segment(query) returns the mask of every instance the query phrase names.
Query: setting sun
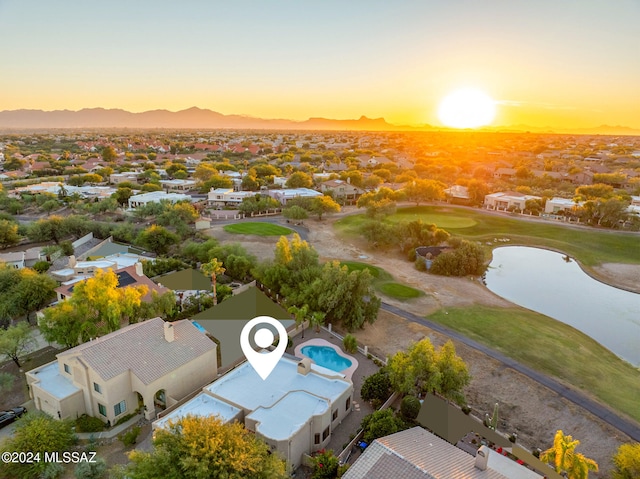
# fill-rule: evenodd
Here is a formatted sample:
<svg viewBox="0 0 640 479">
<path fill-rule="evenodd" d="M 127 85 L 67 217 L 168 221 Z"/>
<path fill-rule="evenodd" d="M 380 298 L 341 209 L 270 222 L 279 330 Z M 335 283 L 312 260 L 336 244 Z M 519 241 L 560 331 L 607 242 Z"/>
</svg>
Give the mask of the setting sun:
<svg viewBox="0 0 640 479">
<path fill-rule="evenodd" d="M 453 92 L 446 96 L 440 103 L 438 111 L 438 117 L 444 125 L 455 128 L 476 128 L 490 124 L 494 119 L 496 111 L 494 100 L 482 91 L 474 89 L 461 89 Z"/>
</svg>

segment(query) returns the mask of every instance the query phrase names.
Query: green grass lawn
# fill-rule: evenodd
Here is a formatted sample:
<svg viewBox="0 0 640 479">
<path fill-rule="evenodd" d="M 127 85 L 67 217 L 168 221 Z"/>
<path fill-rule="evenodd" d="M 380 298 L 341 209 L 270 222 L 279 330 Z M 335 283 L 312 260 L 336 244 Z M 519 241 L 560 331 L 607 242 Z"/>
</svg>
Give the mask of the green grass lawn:
<svg viewBox="0 0 640 479">
<path fill-rule="evenodd" d="M 495 308 L 474 306 L 464 308 L 441 310 L 430 316 L 429 319 L 447 326 L 469 337 L 494 348 L 507 356 L 543 373 L 553 376 L 595 397 L 604 403 L 640 422 L 640 371 L 616 356 L 591 338 L 571 327 L 541 314 L 518 308 Z"/>
<path fill-rule="evenodd" d="M 347 266 L 349 272 L 354 271 L 360 271 L 366 269 L 368 269 L 370 273 L 375 279 L 380 280 L 388 281 L 392 279 L 392 276 L 384 270 L 378 267 L 367 264 L 366 263 L 350 261 L 344 261 L 340 264 Z"/>
<path fill-rule="evenodd" d="M 542 220 L 536 221 L 527 221 L 519 220 L 514 217 L 485 214 L 479 211 L 449 206 L 422 206 L 418 207 L 399 208 L 398 212 L 384 220 L 391 222 L 420 219 L 426 222 L 433 223 L 455 235 L 474 240 L 488 242 L 496 238 L 508 238 L 514 244 L 546 247 L 564 252 L 578 259 L 584 266 L 593 266 L 607 262 L 640 264 L 640 239 L 639 235 L 628 234 L 607 230 L 600 230 L 584 228 L 573 228 L 552 224 Z M 348 236 L 359 236 L 358 227 L 368 219 L 363 214 L 344 217 L 335 224 L 338 231 Z"/>
<path fill-rule="evenodd" d="M 245 222 L 241 223 L 235 223 L 224 226 L 224 231 L 235 234 L 242 234 L 264 236 L 285 236 L 293 233 L 293 230 L 276 224 L 257 222 Z"/>
<path fill-rule="evenodd" d="M 400 283 L 392 282 L 388 282 L 380 285 L 379 288 L 381 292 L 389 296 L 399 299 L 409 299 L 418 297 L 422 295 L 422 292 L 414 288 L 404 285 Z"/>
<path fill-rule="evenodd" d="M 349 261 L 345 261 L 340 263 L 346 266 L 351 271 L 361 271 L 367 268 L 374 279 L 373 284 L 378 291 L 390 297 L 401 300 L 406 300 L 418 297 L 424 294 L 422 291 L 400 283 L 394 282 L 391 274 L 381 268 L 364 263 Z"/>
</svg>

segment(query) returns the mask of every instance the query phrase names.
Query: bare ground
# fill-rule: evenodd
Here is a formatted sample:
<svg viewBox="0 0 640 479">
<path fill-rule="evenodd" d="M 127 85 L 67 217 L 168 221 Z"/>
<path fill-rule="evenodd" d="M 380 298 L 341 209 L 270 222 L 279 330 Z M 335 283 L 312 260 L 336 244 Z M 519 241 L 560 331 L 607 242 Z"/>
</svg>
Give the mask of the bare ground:
<svg viewBox="0 0 640 479">
<path fill-rule="evenodd" d="M 611 458 L 622 443 L 629 442 L 630 438 L 548 389 L 479 352 L 457 343 L 456 350 L 469 366 L 473 379 L 466 391 L 466 396 L 475 414 L 481 417 L 486 413 L 492 414 L 495 402 L 499 404 L 499 430 L 506 434 L 517 432 L 521 444 L 530 449 L 539 447 L 543 450 L 551 446 L 556 429 L 560 429 L 580 440 L 579 451 L 595 460 L 600 465 L 600 472 L 591 476 L 601 478 L 607 477 L 611 469 Z M 368 250 L 363 241 L 338 239 L 332 226 L 335 219 L 320 222 L 308 220 L 309 240 L 323 260 L 340 260 L 361 261 L 380 267 L 393 275 L 395 279 L 424 292 L 425 296 L 404 302 L 384 297 L 385 301 L 418 315 L 425 316 L 443 307 L 462 307 L 474 304 L 503 307 L 509 307 L 513 305 L 489 291 L 479 279 L 438 277 L 417 271 L 412 264 L 397 255 Z M 413 341 L 428 337 L 437 345 L 444 343 L 447 338 L 423 326 L 412 323 L 382 310 L 375 323 L 356 333 L 359 342 L 369 345 L 372 352 L 383 357 L 404 349 Z M 640 265 L 631 265 L 607 263 L 591 269 L 590 274 L 607 283 L 632 290 L 640 288 Z M 218 226 L 210 231 L 218 240 L 239 242 L 260 259 L 271 259 L 277 238 L 234 235 L 227 234 Z"/>
</svg>

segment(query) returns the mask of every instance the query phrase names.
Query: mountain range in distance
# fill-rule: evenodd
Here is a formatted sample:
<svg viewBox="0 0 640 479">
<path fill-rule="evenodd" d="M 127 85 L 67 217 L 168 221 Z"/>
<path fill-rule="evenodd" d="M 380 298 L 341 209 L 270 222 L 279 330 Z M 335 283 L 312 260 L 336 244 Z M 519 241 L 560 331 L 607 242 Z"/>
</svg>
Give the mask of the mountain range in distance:
<svg viewBox="0 0 640 479">
<path fill-rule="evenodd" d="M 46 111 L 26 109 L 0 111 L 0 129 L 5 131 L 20 130 L 126 128 L 127 129 L 220 129 L 295 130 L 362 131 L 461 131 L 428 125 L 412 126 L 390 124 L 383 118 L 372 119 L 362 115 L 359 119 L 340 120 L 323 118 L 312 118 L 302 121 L 282 119 L 266 119 L 234 114 L 226 115 L 207 109 L 193 107 L 182 111 L 154 110 L 136 113 L 120 109 L 88 108 L 77 111 L 65 110 Z M 533 127 L 525 125 L 486 127 L 479 131 L 587 134 L 618 135 L 640 135 L 640 130 L 623 126 L 613 126 L 603 125 L 592 128 L 571 128 Z"/>
</svg>

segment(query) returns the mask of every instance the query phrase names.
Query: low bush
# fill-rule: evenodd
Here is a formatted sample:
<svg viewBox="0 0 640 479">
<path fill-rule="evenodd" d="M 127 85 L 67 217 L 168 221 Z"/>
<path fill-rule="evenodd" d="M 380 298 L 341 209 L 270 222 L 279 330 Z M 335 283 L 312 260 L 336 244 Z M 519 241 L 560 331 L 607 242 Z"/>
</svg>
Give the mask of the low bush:
<svg viewBox="0 0 640 479">
<path fill-rule="evenodd" d="M 402 399 L 400 410 L 403 417 L 408 420 L 415 420 L 417 417 L 421 407 L 421 403 L 417 397 L 408 395 Z"/>
<path fill-rule="evenodd" d="M 119 438 L 122 442 L 125 447 L 127 447 L 136 444 L 136 441 L 141 429 L 138 425 L 132 428 L 132 429 L 125 433 L 120 435 Z"/>
<path fill-rule="evenodd" d="M 353 354 L 357 352 L 357 342 L 356 338 L 352 335 L 351 334 L 347 334 L 343 339 L 343 345 L 346 351 Z"/>
<path fill-rule="evenodd" d="M 76 431 L 80 433 L 99 432 L 105 430 L 105 423 L 101 419 L 94 417 L 86 415 L 82 415 L 77 419 L 75 423 Z"/>
</svg>

